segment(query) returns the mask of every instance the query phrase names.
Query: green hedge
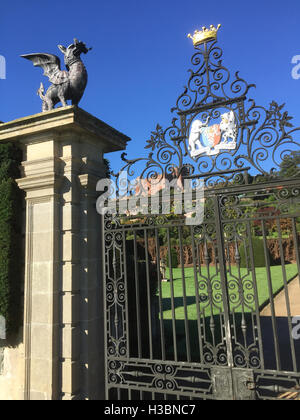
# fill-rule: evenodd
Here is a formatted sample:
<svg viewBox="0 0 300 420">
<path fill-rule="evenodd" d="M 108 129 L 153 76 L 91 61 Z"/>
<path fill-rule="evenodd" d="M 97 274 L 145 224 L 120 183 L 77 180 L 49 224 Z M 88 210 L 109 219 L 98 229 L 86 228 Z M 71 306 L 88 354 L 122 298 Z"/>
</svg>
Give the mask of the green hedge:
<svg viewBox="0 0 300 420">
<path fill-rule="evenodd" d="M 20 177 L 19 171 L 19 167 L 21 160 L 21 153 L 14 144 L 10 144 L 0 143 L 0 314 L 5 318 L 7 331 L 8 336 L 17 331 L 21 323 L 21 306 L 22 262 L 22 236 L 21 232 L 22 204 L 23 196 L 15 181 L 16 178 Z"/>
<path fill-rule="evenodd" d="M 266 262 L 264 246 L 263 240 L 257 237 L 252 237 L 252 246 L 253 250 L 254 262 L 255 267 L 264 267 L 266 266 Z M 250 250 L 247 244 L 247 250 L 245 253 L 245 248 L 244 244 L 241 244 L 239 248 L 239 252 L 241 260 L 240 263 L 240 267 L 243 268 L 251 267 Z M 269 250 L 267 251 L 271 263 L 273 262 Z"/>
<path fill-rule="evenodd" d="M 179 263 L 178 260 L 178 253 L 176 249 L 175 248 L 171 248 L 170 252 L 171 256 L 171 263 L 170 265 L 169 256 L 169 252 L 167 253 L 166 258 L 167 267 L 172 268 L 177 268 Z"/>
</svg>

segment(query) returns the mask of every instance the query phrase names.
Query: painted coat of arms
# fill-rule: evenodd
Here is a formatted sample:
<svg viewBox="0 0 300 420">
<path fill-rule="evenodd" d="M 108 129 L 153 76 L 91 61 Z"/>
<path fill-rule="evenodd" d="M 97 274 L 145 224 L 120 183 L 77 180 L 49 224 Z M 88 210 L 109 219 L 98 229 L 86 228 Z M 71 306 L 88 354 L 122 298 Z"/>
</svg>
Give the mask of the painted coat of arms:
<svg viewBox="0 0 300 420">
<path fill-rule="evenodd" d="M 234 111 L 229 112 L 221 115 L 221 124 L 208 125 L 210 117 L 209 116 L 204 124 L 202 121 L 198 120 L 193 121 L 190 132 L 189 141 L 189 148 L 191 157 L 195 157 L 204 154 L 211 156 L 219 154 L 221 150 L 232 150 L 236 149 L 237 143 L 238 125 L 237 127 Z"/>
</svg>

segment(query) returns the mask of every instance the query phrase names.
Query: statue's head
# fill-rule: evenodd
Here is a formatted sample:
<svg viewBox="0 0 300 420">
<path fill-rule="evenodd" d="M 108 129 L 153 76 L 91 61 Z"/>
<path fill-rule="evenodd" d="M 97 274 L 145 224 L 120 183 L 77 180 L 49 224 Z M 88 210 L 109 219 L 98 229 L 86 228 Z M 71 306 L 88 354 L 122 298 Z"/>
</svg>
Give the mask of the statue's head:
<svg viewBox="0 0 300 420">
<path fill-rule="evenodd" d="M 64 61 L 67 68 L 72 64 L 77 61 L 80 60 L 80 56 L 82 53 L 86 54 L 87 52 L 91 50 L 91 48 L 87 48 L 85 43 L 78 41 L 75 37 L 74 42 L 74 43 L 67 47 L 67 48 L 61 45 L 57 45 L 60 50 L 64 55 Z"/>
</svg>

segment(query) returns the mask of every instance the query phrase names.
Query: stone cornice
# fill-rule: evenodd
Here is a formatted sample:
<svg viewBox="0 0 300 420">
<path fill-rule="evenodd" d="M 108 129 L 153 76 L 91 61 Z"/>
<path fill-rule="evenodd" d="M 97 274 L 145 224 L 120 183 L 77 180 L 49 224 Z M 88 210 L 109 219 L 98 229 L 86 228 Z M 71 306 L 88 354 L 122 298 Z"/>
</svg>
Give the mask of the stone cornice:
<svg viewBox="0 0 300 420">
<path fill-rule="evenodd" d="M 18 187 L 27 192 L 34 190 L 38 190 L 52 188 L 55 194 L 62 184 L 63 178 L 62 176 L 58 176 L 54 173 L 49 173 L 47 174 L 33 176 L 29 176 L 25 178 L 21 178 L 16 180 Z"/>
<path fill-rule="evenodd" d="M 83 136 L 84 140 L 98 143 L 102 145 L 104 153 L 116 151 L 125 149 L 130 138 L 111 127 L 105 123 L 80 108 L 73 106 L 60 108 L 26 117 L 6 123 L 0 124 L 0 141 L 16 141 L 21 143 L 25 143 L 37 135 L 49 133 L 58 135 L 57 140 L 60 134 L 70 133 L 74 132 Z"/>
</svg>

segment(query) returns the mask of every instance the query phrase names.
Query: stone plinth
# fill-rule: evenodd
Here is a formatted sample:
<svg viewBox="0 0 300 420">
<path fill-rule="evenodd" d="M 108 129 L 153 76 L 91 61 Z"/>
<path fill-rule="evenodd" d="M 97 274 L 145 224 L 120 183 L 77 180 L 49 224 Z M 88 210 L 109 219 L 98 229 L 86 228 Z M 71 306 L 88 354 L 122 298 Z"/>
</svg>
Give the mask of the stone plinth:
<svg viewBox="0 0 300 420">
<path fill-rule="evenodd" d="M 101 218 L 96 211 L 96 182 L 104 176 L 105 168 L 102 154 L 125 149 L 129 138 L 77 107 L 71 106 L 31 116 L 0 125 L 0 141 L 13 141 L 18 143 L 24 152 L 22 167 L 23 177 L 18 180 L 19 187 L 26 192 L 26 247 L 24 340 L 25 366 L 24 399 L 104 399 L 103 294 L 101 232 Z"/>
</svg>

